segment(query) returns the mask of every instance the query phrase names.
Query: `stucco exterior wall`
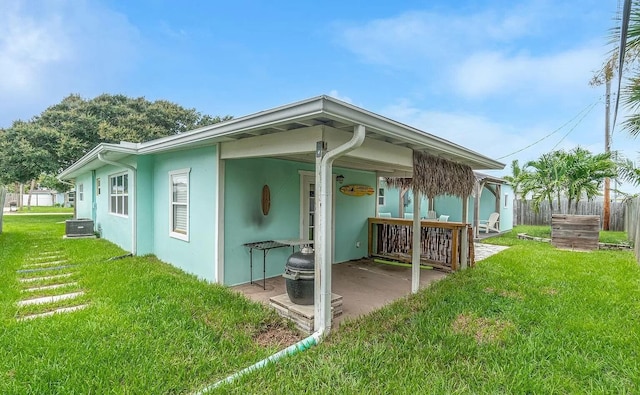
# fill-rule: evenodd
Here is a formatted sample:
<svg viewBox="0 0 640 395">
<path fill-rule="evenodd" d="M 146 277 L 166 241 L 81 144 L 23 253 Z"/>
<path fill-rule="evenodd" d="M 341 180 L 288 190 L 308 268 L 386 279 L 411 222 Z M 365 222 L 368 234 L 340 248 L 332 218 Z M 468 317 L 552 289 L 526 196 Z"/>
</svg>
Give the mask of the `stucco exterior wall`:
<svg viewBox="0 0 640 395">
<path fill-rule="evenodd" d="M 300 238 L 301 179 L 299 171 L 315 172 L 314 164 L 260 158 L 255 159 L 229 160 L 225 161 L 225 182 L 224 201 L 225 215 L 224 238 L 225 284 L 232 285 L 248 282 L 250 278 L 249 261 L 249 252 L 244 243 L 266 240 Z M 367 218 L 375 215 L 375 195 L 360 197 L 347 196 L 336 191 L 341 185 L 335 187 L 335 223 L 334 262 L 341 262 L 365 256 L 367 252 Z M 266 276 L 273 277 L 283 273 L 287 257 L 292 253 L 290 248 L 279 248 L 268 252 L 266 260 Z M 375 173 L 334 168 L 334 175 L 342 174 L 345 178 L 343 184 L 363 184 L 375 187 Z M 269 185 L 271 196 L 271 208 L 268 215 L 263 215 L 261 208 L 261 193 L 264 185 Z M 253 279 L 262 278 L 263 251 L 254 251 Z"/>
<path fill-rule="evenodd" d="M 217 248 L 217 236 L 214 231 L 217 218 L 215 210 L 216 205 L 217 153 L 215 146 L 174 152 L 153 156 L 153 179 L 145 181 L 147 189 L 152 182 L 153 195 L 140 200 L 140 205 L 149 198 L 153 208 L 153 218 L 146 218 L 146 224 L 141 230 L 151 225 L 153 236 L 153 250 L 158 258 L 208 281 L 215 281 L 215 259 Z M 190 169 L 189 178 L 189 237 L 188 241 L 170 237 L 170 183 L 169 172 L 182 169 Z M 146 166 L 151 167 L 150 162 Z"/>
</svg>

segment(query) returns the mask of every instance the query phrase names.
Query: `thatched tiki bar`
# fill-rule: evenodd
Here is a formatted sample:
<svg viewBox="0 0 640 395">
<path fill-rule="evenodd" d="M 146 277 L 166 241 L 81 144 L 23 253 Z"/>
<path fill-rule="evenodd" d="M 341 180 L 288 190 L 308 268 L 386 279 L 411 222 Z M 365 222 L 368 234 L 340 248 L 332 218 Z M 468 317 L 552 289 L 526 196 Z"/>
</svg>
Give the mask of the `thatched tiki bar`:
<svg viewBox="0 0 640 395">
<path fill-rule="evenodd" d="M 463 234 L 467 233 L 467 240 L 471 228 L 466 224 L 462 223 L 422 220 L 420 235 L 420 264 L 429 266 L 449 272 L 458 270 L 462 268 L 474 265 L 474 258 L 473 243 L 466 243 L 466 254 L 462 252 L 463 244 Z M 412 262 L 413 236 L 412 219 L 368 218 L 368 231 L 369 237 L 368 250 L 369 256 L 375 257 L 386 258 L 408 263 Z"/>
<path fill-rule="evenodd" d="M 419 272 L 419 264 L 423 263 L 446 270 L 455 271 L 473 265 L 473 248 L 470 242 L 471 226 L 464 222 L 457 223 L 420 220 L 419 215 L 415 215 L 413 220 L 370 218 L 368 222 L 369 255 L 388 257 L 413 263 L 413 270 Z M 469 165 L 452 161 L 423 152 L 413 151 L 413 171 L 412 178 L 386 177 L 387 185 L 400 189 L 412 190 L 414 198 L 414 213 L 420 213 L 420 202 L 423 194 L 430 203 L 435 196 L 448 195 L 460 197 L 462 201 L 462 219 L 468 218 L 468 198 L 472 194 L 476 179 L 472 169 Z M 417 291 L 417 283 L 412 284 Z M 421 248 L 412 248 L 417 244 Z"/>
</svg>

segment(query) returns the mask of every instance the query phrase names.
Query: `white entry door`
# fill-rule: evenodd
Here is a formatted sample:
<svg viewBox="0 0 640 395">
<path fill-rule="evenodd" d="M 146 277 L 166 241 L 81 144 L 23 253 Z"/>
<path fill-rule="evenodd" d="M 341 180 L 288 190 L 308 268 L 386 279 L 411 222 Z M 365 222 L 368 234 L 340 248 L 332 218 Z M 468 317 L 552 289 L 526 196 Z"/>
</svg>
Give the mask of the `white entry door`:
<svg viewBox="0 0 640 395">
<path fill-rule="evenodd" d="M 315 240 L 316 236 L 316 219 L 317 219 L 315 211 L 316 198 L 315 179 L 315 172 L 300 171 L 301 187 L 301 195 L 300 230 L 300 239 Z M 334 187 L 332 198 L 333 207 L 332 218 L 332 240 L 335 240 L 334 223 L 335 225 L 335 176 L 332 178 Z M 334 249 L 332 249 L 332 262 L 334 255 Z"/>
</svg>

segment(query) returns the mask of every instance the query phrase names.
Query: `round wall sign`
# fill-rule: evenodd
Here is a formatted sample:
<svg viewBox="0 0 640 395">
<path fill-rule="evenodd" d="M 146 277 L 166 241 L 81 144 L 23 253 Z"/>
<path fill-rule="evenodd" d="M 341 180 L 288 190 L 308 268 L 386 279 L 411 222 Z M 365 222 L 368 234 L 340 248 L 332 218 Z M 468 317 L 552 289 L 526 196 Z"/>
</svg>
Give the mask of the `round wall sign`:
<svg viewBox="0 0 640 395">
<path fill-rule="evenodd" d="M 271 203 L 270 200 L 270 190 L 268 185 L 264 185 L 262 191 L 261 206 L 263 215 L 268 215 L 270 208 Z"/>
</svg>

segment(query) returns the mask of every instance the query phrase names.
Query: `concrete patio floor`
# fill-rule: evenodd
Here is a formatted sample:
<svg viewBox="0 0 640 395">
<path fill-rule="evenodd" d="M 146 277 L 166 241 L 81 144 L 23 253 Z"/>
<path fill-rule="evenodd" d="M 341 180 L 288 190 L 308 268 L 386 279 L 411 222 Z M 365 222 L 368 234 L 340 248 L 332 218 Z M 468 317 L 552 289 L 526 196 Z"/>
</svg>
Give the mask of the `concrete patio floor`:
<svg viewBox="0 0 640 395">
<path fill-rule="evenodd" d="M 333 293 L 343 296 L 343 314 L 334 320 L 334 325 L 338 326 L 345 319 L 354 318 L 378 309 L 392 301 L 411 294 L 411 268 L 377 263 L 368 259 L 346 262 L 332 266 L 332 289 Z M 268 304 L 271 297 L 286 293 L 285 279 L 280 276 L 266 279 L 266 291 L 262 287 L 262 280 L 257 284 L 243 284 L 232 288 L 252 300 Z M 434 270 L 421 269 L 420 288 L 425 288 L 434 282 L 446 277 L 446 273 Z"/>
<path fill-rule="evenodd" d="M 361 259 L 332 265 L 332 292 L 339 295 L 343 296 L 343 314 L 332 321 L 337 328 L 345 319 L 352 319 L 378 309 L 395 300 L 411 294 L 411 268 L 390 265 L 375 262 L 371 259 Z M 262 289 L 262 279 L 256 284 L 243 284 L 230 288 L 243 294 L 250 299 L 268 305 L 271 297 L 286 293 L 285 279 L 279 276 L 266 279 L 266 289 Z M 420 288 L 423 289 L 447 276 L 447 273 L 433 269 L 421 269 L 420 280 Z M 475 243 L 476 263 L 508 247 L 497 246 Z"/>
</svg>

